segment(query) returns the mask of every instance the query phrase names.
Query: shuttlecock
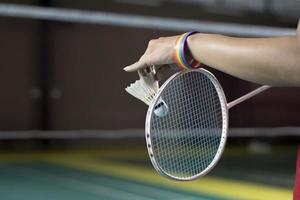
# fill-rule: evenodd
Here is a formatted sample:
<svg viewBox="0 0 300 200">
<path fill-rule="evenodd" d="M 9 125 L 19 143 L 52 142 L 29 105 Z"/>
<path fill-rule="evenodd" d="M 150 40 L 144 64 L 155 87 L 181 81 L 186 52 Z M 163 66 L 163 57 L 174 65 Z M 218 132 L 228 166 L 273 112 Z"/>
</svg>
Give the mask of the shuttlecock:
<svg viewBox="0 0 300 200">
<path fill-rule="evenodd" d="M 126 87 L 125 90 L 130 94 L 136 98 L 142 101 L 149 106 L 153 100 L 155 96 L 158 91 L 159 87 L 158 81 L 155 78 L 154 73 L 146 73 L 139 71 L 139 73 L 140 79 L 135 81 L 134 83 L 130 84 L 130 86 Z M 159 117 L 162 117 L 168 114 L 168 107 L 166 103 L 160 98 L 156 104 L 154 109 L 154 113 Z"/>
</svg>

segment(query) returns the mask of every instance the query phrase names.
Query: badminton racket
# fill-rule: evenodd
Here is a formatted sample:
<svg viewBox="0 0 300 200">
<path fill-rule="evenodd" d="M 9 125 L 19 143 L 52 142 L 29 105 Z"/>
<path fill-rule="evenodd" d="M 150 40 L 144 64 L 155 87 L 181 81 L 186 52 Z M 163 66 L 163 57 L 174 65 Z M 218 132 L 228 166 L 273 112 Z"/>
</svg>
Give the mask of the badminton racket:
<svg viewBox="0 0 300 200">
<path fill-rule="evenodd" d="M 200 69 L 181 71 L 174 74 L 161 86 L 150 105 L 147 113 L 145 127 L 146 140 L 149 156 L 154 167 L 160 174 L 173 179 L 180 180 L 192 180 L 205 175 L 212 170 L 219 160 L 225 147 L 228 128 L 228 110 L 234 106 L 270 88 L 270 86 L 265 85 L 227 104 L 225 95 L 220 84 L 213 74 L 204 69 Z M 157 115 L 155 111 L 160 107 L 165 107 L 167 112 L 165 115 Z"/>
</svg>

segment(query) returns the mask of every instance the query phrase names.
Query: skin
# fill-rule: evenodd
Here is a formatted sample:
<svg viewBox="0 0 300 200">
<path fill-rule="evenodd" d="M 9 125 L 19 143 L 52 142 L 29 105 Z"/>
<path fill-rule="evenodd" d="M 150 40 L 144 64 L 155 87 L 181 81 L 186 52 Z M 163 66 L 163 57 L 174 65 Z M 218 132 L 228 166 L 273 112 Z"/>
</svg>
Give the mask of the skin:
<svg viewBox="0 0 300 200">
<path fill-rule="evenodd" d="M 200 33 L 190 36 L 187 42 L 190 53 L 195 59 L 206 65 L 236 77 L 253 82 L 275 86 L 300 86 L 300 21 L 299 19 L 297 34 L 293 36 L 262 38 L 239 38 L 213 34 L 204 34 Z M 175 42 L 179 36 L 174 36 L 170 37 L 164 37 L 150 41 L 144 55 L 136 63 L 124 68 L 125 71 L 130 72 L 136 71 L 153 65 L 158 66 L 165 66 L 174 63 L 173 56 Z"/>
</svg>

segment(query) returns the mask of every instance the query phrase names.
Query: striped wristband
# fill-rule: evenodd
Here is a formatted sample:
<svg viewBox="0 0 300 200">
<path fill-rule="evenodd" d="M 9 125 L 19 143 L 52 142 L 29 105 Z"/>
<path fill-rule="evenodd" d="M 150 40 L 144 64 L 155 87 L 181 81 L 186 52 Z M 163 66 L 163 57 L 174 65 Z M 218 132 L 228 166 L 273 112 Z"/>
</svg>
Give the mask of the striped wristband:
<svg viewBox="0 0 300 200">
<path fill-rule="evenodd" d="M 175 62 L 181 70 L 190 69 L 194 69 L 199 67 L 200 64 L 201 63 L 196 60 L 192 58 L 188 60 L 185 53 L 188 51 L 187 46 L 187 39 L 189 36 L 199 32 L 188 32 L 186 33 L 185 33 L 180 36 L 179 37 L 176 42 L 174 52 L 174 60 Z"/>
</svg>

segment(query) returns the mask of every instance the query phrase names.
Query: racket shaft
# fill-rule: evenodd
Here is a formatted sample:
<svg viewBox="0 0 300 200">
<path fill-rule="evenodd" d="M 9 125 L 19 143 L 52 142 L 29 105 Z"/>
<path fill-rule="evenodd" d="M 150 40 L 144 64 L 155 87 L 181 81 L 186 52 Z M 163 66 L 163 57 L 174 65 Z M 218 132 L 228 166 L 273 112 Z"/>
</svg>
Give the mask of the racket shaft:
<svg viewBox="0 0 300 200">
<path fill-rule="evenodd" d="M 262 92 L 270 88 L 271 88 L 271 86 L 265 85 L 263 86 L 262 86 L 243 96 L 227 104 L 228 109 L 229 109 L 240 103 L 244 102 L 244 101 L 249 99 Z"/>
</svg>

